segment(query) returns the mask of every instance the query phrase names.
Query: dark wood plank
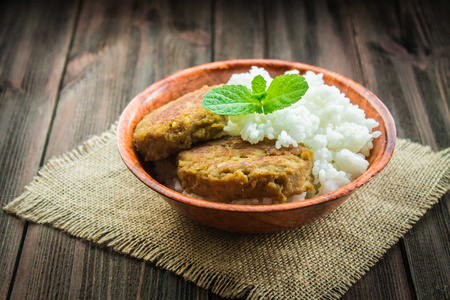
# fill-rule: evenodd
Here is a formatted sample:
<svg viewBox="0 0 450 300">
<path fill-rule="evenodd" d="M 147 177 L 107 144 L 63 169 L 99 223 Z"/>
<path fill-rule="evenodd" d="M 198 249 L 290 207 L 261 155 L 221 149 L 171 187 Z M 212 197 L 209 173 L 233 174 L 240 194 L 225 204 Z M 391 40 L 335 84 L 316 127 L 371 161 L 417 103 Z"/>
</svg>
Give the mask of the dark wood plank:
<svg viewBox="0 0 450 300">
<path fill-rule="evenodd" d="M 280 1 L 278 2 L 268 2 L 267 10 L 268 22 L 268 54 L 270 58 L 298 61 L 318 66 L 335 71 L 360 83 L 371 89 L 369 83 L 363 75 L 364 71 L 361 67 L 357 46 L 355 42 L 352 22 L 348 7 L 343 2 L 331 1 L 300 2 L 296 1 Z M 367 299 L 371 298 L 388 299 L 407 299 L 412 297 L 409 289 L 400 247 L 396 245 L 388 253 L 385 258 L 378 263 L 360 280 L 350 288 L 343 298 L 348 299 Z"/>
<path fill-rule="evenodd" d="M 77 10 L 77 1 L 34 1 L 30 3 L 26 1 L 10 1 L 1 3 L 0 12 L 0 175 L 0 208 L 23 192 L 23 187 L 30 182 L 40 165 L 47 134 L 56 100 L 74 27 Z M 1 211 L 0 221 L 0 298 L 5 299 L 9 292 L 14 274 L 16 261 L 19 257 L 22 238 L 26 223 Z"/>
<path fill-rule="evenodd" d="M 162 1 L 85 1 L 82 7 L 62 87 L 45 159 L 66 152 L 93 134 L 98 134 L 107 129 L 117 118 L 130 99 L 150 83 L 174 72 L 198 64 L 208 62 L 211 56 L 210 49 L 211 22 L 210 18 L 211 8 L 208 1 L 190 3 L 179 1 L 170 3 Z M 126 299 L 140 298 L 161 299 L 208 299 L 208 291 L 201 289 L 170 272 L 163 271 L 153 265 L 112 252 L 70 237 L 66 234 L 48 227 L 31 224 L 27 233 L 12 295 L 15 299 L 30 298 L 103 298 Z"/>
<path fill-rule="evenodd" d="M 428 144 L 435 150 L 450 147 L 450 115 L 449 111 L 450 95 L 450 22 L 448 18 L 450 11 L 450 3 L 445 1 L 428 2 L 422 1 L 418 3 L 412 2 L 401 2 L 401 11 L 408 12 L 401 17 L 402 27 L 408 33 L 406 37 L 407 43 L 405 48 L 413 57 L 410 63 L 413 70 L 413 80 L 409 81 L 407 87 L 416 86 L 423 106 L 418 105 L 423 112 L 417 115 L 421 118 L 424 112 L 428 117 L 431 134 L 419 130 L 420 142 Z M 448 192 L 445 197 L 441 198 L 439 203 L 419 221 L 405 237 L 404 241 L 415 289 L 419 299 L 439 299 L 450 298 L 450 289 L 448 284 L 450 280 L 450 222 L 450 196 Z"/>
<path fill-rule="evenodd" d="M 233 59 L 258 58 L 265 58 L 265 52 L 264 19 L 263 1 L 241 1 L 237 0 L 227 1 L 218 0 L 215 5 L 214 24 L 214 61 Z"/>
<path fill-rule="evenodd" d="M 295 1 L 282 1 L 278 3 L 268 2 L 266 8 L 268 34 L 267 53 L 269 58 L 297 61 L 325 68 L 339 73 L 362 83 L 363 79 L 361 71 L 357 48 L 354 42 L 353 29 L 346 7 L 340 1 L 299 2 Z"/>
<path fill-rule="evenodd" d="M 363 70 L 372 77 L 374 82 L 373 91 L 386 101 L 397 122 L 399 136 L 407 137 L 436 149 L 450 146 L 449 134 L 450 122 L 448 110 L 449 80 L 449 42 L 450 24 L 448 20 L 449 2 L 441 1 L 432 3 L 424 1 L 414 2 L 400 2 L 393 5 L 389 1 L 379 4 L 363 5 L 357 1 L 352 1 L 351 9 L 355 26 L 356 38 L 362 59 Z M 450 279 L 449 222 L 448 197 L 443 197 L 405 236 L 402 244 L 408 264 L 408 271 L 411 275 L 411 286 L 419 299 L 439 299 L 450 297 L 448 286 Z"/>
</svg>

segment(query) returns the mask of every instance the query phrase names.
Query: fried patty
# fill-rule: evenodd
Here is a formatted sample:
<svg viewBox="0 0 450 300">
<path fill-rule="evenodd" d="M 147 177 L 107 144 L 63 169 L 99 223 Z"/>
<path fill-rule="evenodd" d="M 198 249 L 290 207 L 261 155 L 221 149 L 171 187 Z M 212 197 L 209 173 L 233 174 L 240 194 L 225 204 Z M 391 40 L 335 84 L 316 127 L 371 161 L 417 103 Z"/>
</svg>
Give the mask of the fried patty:
<svg viewBox="0 0 450 300">
<path fill-rule="evenodd" d="M 304 146 L 275 148 L 275 141 L 265 140 L 254 145 L 237 137 L 228 137 L 203 143 L 189 150 L 183 151 L 178 154 L 177 167 L 177 176 L 183 188 L 189 193 L 193 193 L 203 197 L 209 197 L 212 201 L 223 202 L 229 202 L 233 200 L 253 198 L 261 198 L 268 197 L 280 203 L 284 202 L 288 196 L 302 193 L 313 189 L 312 183 L 313 179 L 311 172 L 313 163 L 313 152 Z"/>
<path fill-rule="evenodd" d="M 198 142 L 220 137 L 228 117 L 212 113 L 201 107 L 203 95 L 214 87 L 205 87 L 183 96 L 153 111 L 142 119 L 138 124 L 135 130 L 133 137 L 134 144 L 137 150 L 144 157 L 145 161 L 154 161 L 162 159 L 186 149 L 190 149 L 192 144 Z"/>
</svg>

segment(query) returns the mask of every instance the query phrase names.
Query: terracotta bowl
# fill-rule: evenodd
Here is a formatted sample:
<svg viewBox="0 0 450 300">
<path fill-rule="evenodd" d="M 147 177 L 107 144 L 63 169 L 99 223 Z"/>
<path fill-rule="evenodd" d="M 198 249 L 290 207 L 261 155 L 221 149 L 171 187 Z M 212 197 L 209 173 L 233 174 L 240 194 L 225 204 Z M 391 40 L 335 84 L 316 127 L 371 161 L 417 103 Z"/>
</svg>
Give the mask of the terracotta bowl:
<svg viewBox="0 0 450 300">
<path fill-rule="evenodd" d="M 250 60 L 235 60 L 211 63 L 190 68 L 176 73 L 153 84 L 136 96 L 127 106 L 120 118 L 117 135 L 119 150 L 123 160 L 133 174 L 152 189 L 159 193 L 171 206 L 183 214 L 201 224 L 232 232 L 255 233 L 265 233 L 281 231 L 302 226 L 321 218 L 333 211 L 348 198 L 350 194 L 366 183 L 384 168 L 392 156 L 395 144 L 396 132 L 394 121 L 386 106 L 372 93 L 354 81 L 333 72 L 320 68 L 300 63 L 275 60 L 254 59 Z M 258 206 L 223 204 L 197 199 L 183 195 L 162 185 L 146 172 L 142 162 L 133 145 L 132 138 L 133 132 L 138 122 L 147 114 L 156 108 L 165 104 L 187 93 L 200 88 L 205 85 L 214 85 L 227 82 L 232 74 L 237 73 L 247 72 L 252 66 L 264 67 L 273 77 L 283 74 L 286 70 L 297 69 L 302 74 L 309 70 L 318 73 L 323 73 L 325 82 L 330 85 L 334 85 L 347 95 L 351 102 L 358 105 L 365 111 L 367 117 L 375 119 L 381 125 L 376 129 L 382 132 L 381 136 L 374 140 L 374 147 L 368 160 L 370 164 L 368 170 L 361 176 L 349 184 L 331 193 L 299 202 L 271 205 L 264 205 Z"/>
</svg>

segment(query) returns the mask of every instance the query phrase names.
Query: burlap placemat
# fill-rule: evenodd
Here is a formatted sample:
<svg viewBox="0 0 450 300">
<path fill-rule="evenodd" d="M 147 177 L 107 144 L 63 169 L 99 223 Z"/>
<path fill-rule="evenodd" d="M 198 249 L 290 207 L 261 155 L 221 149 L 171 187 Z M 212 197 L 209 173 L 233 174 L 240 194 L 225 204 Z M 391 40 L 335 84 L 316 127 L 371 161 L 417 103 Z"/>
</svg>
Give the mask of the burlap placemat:
<svg viewBox="0 0 450 300">
<path fill-rule="evenodd" d="M 114 128 L 98 137 L 94 137 L 77 149 L 51 161 L 42 169 L 22 195 L 6 206 L 5 210 L 29 221 L 51 225 L 78 237 L 109 246 L 118 251 L 145 260 L 155 262 L 157 266 L 170 270 L 204 288 L 211 288 L 213 292 L 225 297 L 272 298 L 337 299 L 357 280 L 448 190 L 450 183 L 449 165 L 450 159 L 450 148 L 438 153 L 432 152 L 429 148 L 403 140 L 399 140 L 393 157 L 386 169 L 368 184 L 363 187 L 333 213 L 305 227 L 282 233 L 261 235 L 248 235 L 227 233 L 199 225 L 170 208 L 160 197 L 134 177 L 122 162 L 116 147 Z"/>
</svg>

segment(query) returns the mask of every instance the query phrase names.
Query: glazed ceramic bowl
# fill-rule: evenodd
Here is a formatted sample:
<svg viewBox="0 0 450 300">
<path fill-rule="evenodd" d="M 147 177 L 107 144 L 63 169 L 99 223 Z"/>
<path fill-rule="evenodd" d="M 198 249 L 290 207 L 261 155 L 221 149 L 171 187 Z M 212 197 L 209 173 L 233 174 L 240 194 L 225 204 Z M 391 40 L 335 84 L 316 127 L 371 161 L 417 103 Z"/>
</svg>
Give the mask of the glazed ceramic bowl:
<svg viewBox="0 0 450 300">
<path fill-rule="evenodd" d="M 201 224 L 227 231 L 249 233 L 266 233 L 286 230 L 305 225 L 325 216 L 337 208 L 355 191 L 370 180 L 384 168 L 392 156 L 395 144 L 396 132 L 394 120 L 386 107 L 375 95 L 359 84 L 343 76 L 321 68 L 300 63 L 275 60 L 254 59 L 250 60 L 236 60 L 216 62 L 198 66 L 178 72 L 151 85 L 135 97 L 127 106 L 120 118 L 117 135 L 118 147 L 123 160 L 133 174 L 149 187 L 158 193 L 176 210 Z M 297 69 L 302 74 L 309 70 L 318 73 L 323 73 L 325 84 L 337 86 L 351 101 L 365 111 L 366 117 L 375 119 L 380 125 L 375 129 L 381 131 L 382 135 L 374 140 L 374 147 L 368 160 L 370 164 L 368 170 L 357 179 L 345 186 L 331 193 L 299 202 L 258 206 L 225 204 L 196 199 L 179 193 L 166 187 L 160 183 L 147 172 L 143 162 L 133 146 L 132 138 L 135 127 L 144 116 L 156 108 L 176 99 L 185 94 L 198 89 L 205 85 L 215 85 L 227 82 L 232 74 L 237 73 L 248 72 L 251 66 L 263 67 L 274 77 L 283 74 L 286 70 Z"/>
</svg>

